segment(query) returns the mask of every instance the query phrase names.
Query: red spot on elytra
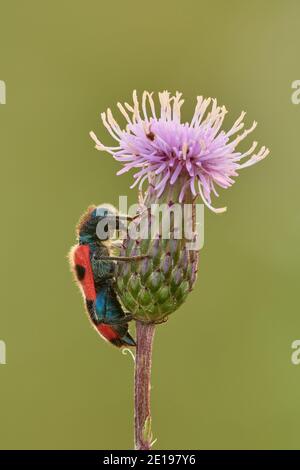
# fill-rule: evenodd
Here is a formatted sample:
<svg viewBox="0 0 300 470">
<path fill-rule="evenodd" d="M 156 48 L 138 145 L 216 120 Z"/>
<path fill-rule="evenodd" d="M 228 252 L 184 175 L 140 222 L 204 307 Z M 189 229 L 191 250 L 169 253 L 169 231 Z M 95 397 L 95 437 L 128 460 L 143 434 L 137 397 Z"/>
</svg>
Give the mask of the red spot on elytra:
<svg viewBox="0 0 300 470">
<path fill-rule="evenodd" d="M 101 335 L 109 341 L 119 338 L 119 336 L 116 331 L 114 331 L 112 327 L 108 325 L 104 324 L 100 324 L 96 326 L 97 330 L 99 331 Z"/>
<path fill-rule="evenodd" d="M 85 273 L 82 279 L 78 279 L 83 289 L 86 299 L 91 300 L 96 300 L 96 293 L 92 269 L 90 261 L 90 251 L 88 245 L 80 245 L 75 249 L 74 256 L 74 264 L 81 267 L 81 269 L 85 269 Z"/>
</svg>

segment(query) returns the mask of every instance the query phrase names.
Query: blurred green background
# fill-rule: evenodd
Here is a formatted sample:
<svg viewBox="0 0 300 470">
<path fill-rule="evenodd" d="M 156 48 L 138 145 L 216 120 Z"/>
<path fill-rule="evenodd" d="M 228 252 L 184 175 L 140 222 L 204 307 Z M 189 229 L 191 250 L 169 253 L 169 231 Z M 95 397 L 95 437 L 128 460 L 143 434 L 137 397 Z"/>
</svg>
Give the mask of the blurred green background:
<svg viewBox="0 0 300 470">
<path fill-rule="evenodd" d="M 219 205 L 228 205 L 228 213 L 219 216 L 205 211 L 205 245 L 201 255 L 198 283 L 185 304 L 166 324 L 157 328 L 153 366 L 153 432 L 158 439 L 155 449 L 300 448 L 299 422 L 300 367 L 291 364 L 291 342 L 300 338 L 299 290 L 299 154 L 300 107 L 291 103 L 291 83 L 299 78 L 299 1 L 270 0 L 162 1 L 143 2 L 55 1 L 50 2 L 3 0 L 1 4 L 0 55 L 0 77 L 7 85 L 7 104 L 0 107 L 1 203 L 1 293 L 0 338 L 7 344 L 7 365 L 0 366 L 0 448 L 93 448 L 106 449 L 131 448 L 133 443 L 132 360 L 99 339 L 88 323 L 80 294 L 71 277 L 66 257 L 69 248 L 75 241 L 74 228 L 79 216 L 90 203 L 110 202 L 117 205 L 119 194 L 128 194 L 133 203 L 137 194 L 128 188 L 133 175 L 115 176 L 119 166 L 111 157 L 96 151 L 87 133 L 92 129 L 106 142 L 111 142 L 100 124 L 100 112 L 122 100 L 130 100 L 133 89 L 182 91 L 186 99 L 184 113 L 187 118 L 192 114 L 197 94 L 215 97 L 230 110 L 224 126 L 229 127 L 243 109 L 247 111 L 247 125 L 256 119 L 259 126 L 246 145 L 254 139 L 271 148 L 271 156 L 263 162 L 243 172 L 233 188 L 222 192 Z"/>
</svg>

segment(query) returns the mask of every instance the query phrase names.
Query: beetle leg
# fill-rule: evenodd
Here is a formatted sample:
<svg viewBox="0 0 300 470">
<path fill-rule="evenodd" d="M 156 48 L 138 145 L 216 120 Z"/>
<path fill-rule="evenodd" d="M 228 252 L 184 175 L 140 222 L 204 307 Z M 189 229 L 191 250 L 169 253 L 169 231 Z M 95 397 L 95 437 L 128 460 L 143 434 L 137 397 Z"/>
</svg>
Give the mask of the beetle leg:
<svg viewBox="0 0 300 470">
<path fill-rule="evenodd" d="M 130 314 L 131 315 L 127 315 L 121 318 L 116 320 L 112 320 L 108 321 L 107 324 L 111 325 L 115 325 L 124 324 L 130 322 L 133 318 L 134 317 Z"/>
<path fill-rule="evenodd" d="M 133 221 L 142 215 L 147 211 L 150 212 L 151 210 L 151 208 L 146 208 L 134 216 L 130 216 L 126 214 L 127 215 L 120 214 L 116 215 L 116 218 L 125 220 L 129 221 Z"/>
<path fill-rule="evenodd" d="M 128 257 L 118 256 L 100 256 L 96 259 L 103 260 L 123 261 L 125 262 L 132 261 L 137 261 L 145 259 L 151 257 L 148 255 L 141 255 L 139 256 L 132 256 Z"/>
</svg>

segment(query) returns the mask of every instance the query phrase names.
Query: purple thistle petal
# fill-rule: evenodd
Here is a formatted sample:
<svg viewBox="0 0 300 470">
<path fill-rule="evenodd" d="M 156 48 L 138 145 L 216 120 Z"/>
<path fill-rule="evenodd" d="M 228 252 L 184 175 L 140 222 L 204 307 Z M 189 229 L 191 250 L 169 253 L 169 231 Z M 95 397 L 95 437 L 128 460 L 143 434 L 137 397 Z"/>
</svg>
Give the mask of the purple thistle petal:
<svg viewBox="0 0 300 470">
<path fill-rule="evenodd" d="M 170 184 L 173 185 L 176 181 L 178 177 L 182 170 L 180 162 L 176 167 L 174 172 L 170 180 Z"/>
<path fill-rule="evenodd" d="M 182 202 L 186 191 L 190 191 L 193 196 L 200 195 L 206 205 L 215 212 L 220 212 L 225 209 L 214 209 L 211 205 L 211 192 L 217 196 L 216 185 L 226 189 L 234 183 L 233 177 L 238 177 L 238 170 L 251 166 L 266 157 L 270 151 L 264 147 L 254 153 L 258 142 L 253 142 L 252 146 L 245 153 L 237 152 L 236 147 L 256 126 L 256 122 L 248 129 L 244 130 L 240 135 L 236 134 L 245 127 L 243 121 L 245 115 L 244 111 L 227 132 L 221 129 L 226 112 L 225 107 L 218 106 L 215 99 L 204 99 L 198 96 L 194 115 L 190 123 L 181 123 L 180 109 L 183 103 L 180 92 L 173 96 L 167 92 L 159 93 L 160 113 L 156 114 L 154 101 L 151 93 L 143 92 L 141 107 L 139 104 L 136 91 L 133 92 L 133 105 L 118 103 L 118 107 L 126 121 L 126 128 L 122 130 L 114 118 L 110 109 L 101 114 L 103 124 L 117 143 L 116 147 L 106 147 L 99 141 L 94 133 L 90 133 L 98 150 L 108 152 L 124 166 L 117 174 L 123 174 L 134 168 L 142 169 L 133 176 L 135 180 L 132 186 L 141 186 L 151 171 L 155 174 L 154 184 L 159 198 L 169 185 L 173 185 L 180 179 L 181 189 L 179 198 Z M 197 188 L 194 187 L 197 179 Z M 238 162 L 243 159 L 243 163 Z"/>
</svg>

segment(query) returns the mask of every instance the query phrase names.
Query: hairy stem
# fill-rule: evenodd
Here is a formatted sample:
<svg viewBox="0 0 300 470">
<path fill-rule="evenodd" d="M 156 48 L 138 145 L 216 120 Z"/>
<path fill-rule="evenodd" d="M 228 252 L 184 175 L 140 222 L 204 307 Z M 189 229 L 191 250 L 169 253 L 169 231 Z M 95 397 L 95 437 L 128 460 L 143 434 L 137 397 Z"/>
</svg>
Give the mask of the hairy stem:
<svg viewBox="0 0 300 470">
<path fill-rule="evenodd" d="M 150 450 L 152 438 L 151 423 L 150 395 L 151 385 L 151 376 L 152 350 L 155 328 L 155 324 L 148 324 L 137 321 L 136 324 L 136 346 L 135 375 L 135 450 Z"/>
</svg>

